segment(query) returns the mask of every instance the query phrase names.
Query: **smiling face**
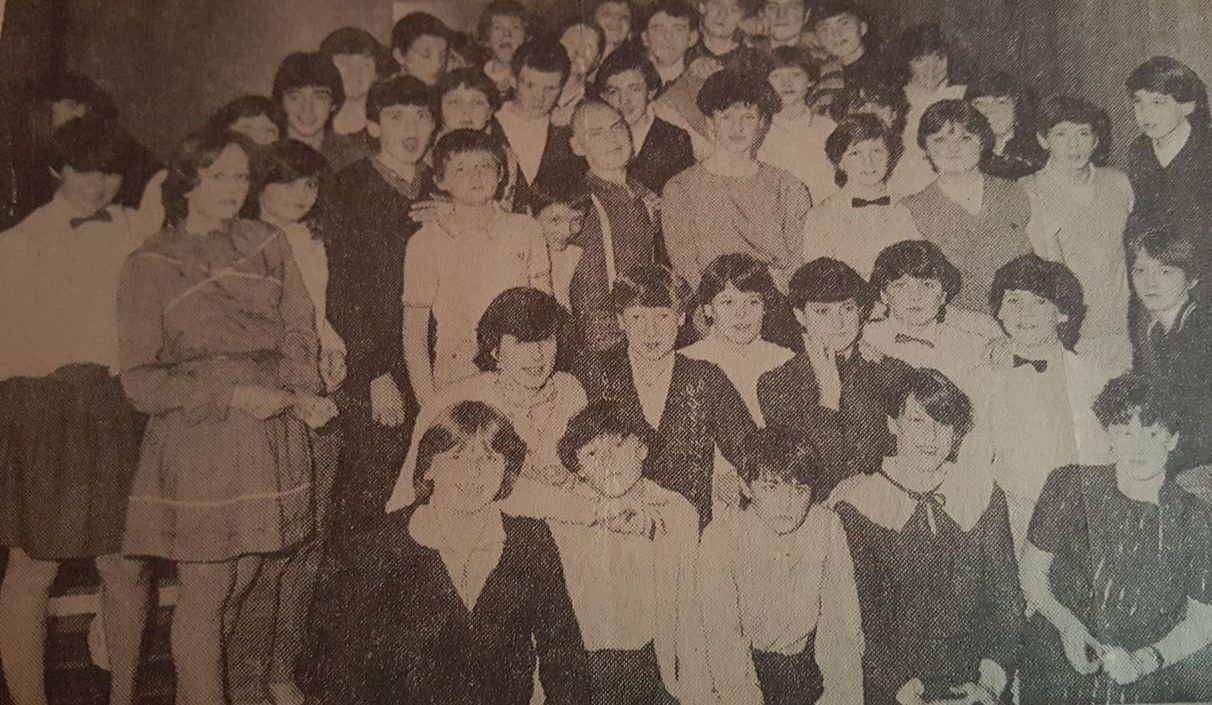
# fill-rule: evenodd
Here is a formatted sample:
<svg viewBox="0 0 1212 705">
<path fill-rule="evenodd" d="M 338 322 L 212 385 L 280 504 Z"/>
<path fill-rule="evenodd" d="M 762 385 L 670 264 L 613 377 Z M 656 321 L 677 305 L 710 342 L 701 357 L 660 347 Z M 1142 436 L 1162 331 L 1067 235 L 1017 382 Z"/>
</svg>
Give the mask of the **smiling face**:
<svg viewBox="0 0 1212 705">
<path fill-rule="evenodd" d="M 759 337 L 761 333 L 765 309 L 765 303 L 760 293 L 741 291 L 730 282 L 726 288 L 714 297 L 710 303 L 704 306 L 704 312 L 712 323 L 712 333 L 736 345 L 747 345 Z"/>
<path fill-rule="evenodd" d="M 1014 98 L 1007 96 L 981 96 L 971 100 L 971 105 L 979 111 L 986 117 L 995 136 L 999 138 L 1007 138 L 1013 134 L 1016 124 L 1016 104 Z"/>
<path fill-rule="evenodd" d="M 982 145 L 979 136 L 954 123 L 947 123 L 940 132 L 927 136 L 925 147 L 926 154 L 937 171 L 942 174 L 957 174 L 978 171 L 982 152 Z"/>
<path fill-rule="evenodd" d="M 718 148 L 736 155 L 753 154 L 759 146 L 768 126 L 757 107 L 736 103 L 723 110 L 712 114 L 707 121 L 709 137 Z"/>
<path fill-rule="evenodd" d="M 548 245 L 552 250 L 561 251 L 567 247 L 572 239 L 581 233 L 586 215 L 585 211 L 575 208 L 568 204 L 556 202 L 544 207 L 536 216 Z"/>
<path fill-rule="evenodd" d="M 857 141 L 851 144 L 842 156 L 838 167 L 846 174 L 848 184 L 865 187 L 877 187 L 883 185 L 889 174 L 890 155 L 885 141 L 879 138 Z"/>
<path fill-rule="evenodd" d="M 623 115 L 629 125 L 636 125 L 646 116 L 650 102 L 654 94 L 649 88 L 643 74 L 639 69 L 620 72 L 606 79 L 601 98 Z"/>
<path fill-rule="evenodd" d="M 504 334 L 501 339 L 496 355 L 498 372 L 504 377 L 525 389 L 539 390 L 548 382 L 554 372 L 557 350 L 557 341 L 554 336 L 543 340 L 528 342 L 521 341 L 513 334 Z"/>
<path fill-rule="evenodd" d="M 625 2 L 613 2 L 607 1 L 599 4 L 594 13 L 594 20 L 603 30 L 609 46 L 617 46 L 623 42 L 629 37 L 632 27 L 632 17 L 629 5 Z"/>
<path fill-rule="evenodd" d="M 771 71 L 767 78 L 769 84 L 780 97 L 782 108 L 786 109 L 794 105 L 805 103 L 805 99 L 812 84 L 810 77 L 802 68 L 795 66 L 782 66 Z"/>
<path fill-rule="evenodd" d="M 801 526 L 811 506 L 813 495 L 812 488 L 787 479 L 766 475 L 761 475 L 746 487 L 746 493 L 751 502 L 751 506 L 761 520 L 765 524 L 778 534 L 783 535 L 793 532 Z"/>
<path fill-rule="evenodd" d="M 477 206 L 487 203 L 493 199 L 500 184 L 501 166 L 495 156 L 488 152 L 476 150 L 454 154 L 450 157 L 440 178 L 435 178 L 435 185 L 448 194 L 455 203 Z"/>
<path fill-rule="evenodd" d="M 577 112 L 573 125 L 573 135 L 571 145 L 575 154 L 584 157 L 592 169 L 599 172 L 623 170 L 631 160 L 634 148 L 629 127 L 625 120 L 619 113 L 607 106 L 599 103 L 595 105 L 588 105 Z"/>
<path fill-rule="evenodd" d="M 525 25 L 521 18 L 505 15 L 496 15 L 491 18 L 488 31 L 487 42 L 493 59 L 502 64 L 508 65 L 517 49 L 524 43 L 527 37 L 527 33 Z"/>
<path fill-rule="evenodd" d="M 704 34 L 717 39 L 732 39 L 736 34 L 744 17 L 744 12 L 738 0 L 706 0 L 700 4 L 701 24 Z"/>
<path fill-rule="evenodd" d="M 697 31 L 692 30 L 689 19 L 672 16 L 659 11 L 650 19 L 646 28 L 642 35 L 642 39 L 649 52 L 649 56 L 653 63 L 659 66 L 670 66 L 682 61 L 686 52 L 698 39 Z"/>
<path fill-rule="evenodd" d="M 377 68 L 374 57 L 362 54 L 336 54 L 331 58 L 341 76 L 343 88 L 346 98 L 356 101 L 364 100 L 376 78 Z"/>
<path fill-rule="evenodd" d="M 948 81 L 949 62 L 948 57 L 940 53 L 931 53 L 912 58 L 909 62 L 910 84 L 925 89 L 933 89 L 941 86 Z"/>
<path fill-rule="evenodd" d="M 286 90 L 283 96 L 283 107 L 286 114 L 289 134 L 293 137 L 305 139 L 314 137 L 323 132 L 334 110 L 333 96 L 329 88 L 322 86 L 301 86 Z"/>
<path fill-rule="evenodd" d="M 998 320 L 1013 342 L 1022 347 L 1033 347 L 1051 344 L 1059 341 L 1057 327 L 1069 319 L 1061 313 L 1054 303 L 1030 291 L 1010 289 L 1004 292 L 998 315 Z"/>
<path fill-rule="evenodd" d="M 823 49 L 829 54 L 836 59 L 844 61 L 862 53 L 864 49 L 863 39 L 868 30 L 867 24 L 854 15 L 846 13 L 825 19 L 817 23 L 814 32 L 817 39 Z"/>
<path fill-rule="evenodd" d="M 1160 314 L 1175 310 L 1186 302 L 1197 283 L 1197 279 L 1192 279 L 1182 268 L 1167 264 L 1154 258 L 1142 249 L 1138 248 L 1131 272 L 1133 285 L 1142 304 L 1151 313 Z"/>
<path fill-rule="evenodd" d="M 581 447 L 576 454 L 579 467 L 578 474 L 599 493 L 608 497 L 618 497 L 627 493 L 641 479 L 643 464 L 649 451 L 641 438 L 633 435 L 608 434 L 598 436 Z"/>
<path fill-rule="evenodd" d="M 433 491 L 429 501 L 430 505 L 444 510 L 462 513 L 473 513 L 483 509 L 493 502 L 500 491 L 504 480 L 507 462 L 505 457 L 491 446 L 492 436 L 487 432 L 482 432 L 448 450 L 433 456 L 425 477 L 433 483 Z"/>
<path fill-rule="evenodd" d="M 60 173 L 61 183 L 58 190 L 79 215 L 90 216 L 109 206 L 121 188 L 123 179 L 122 175 L 94 171 L 84 172 L 77 171 L 69 165 L 64 165 Z"/>
<path fill-rule="evenodd" d="M 262 146 L 267 146 L 279 140 L 281 136 L 279 127 L 267 115 L 257 115 L 255 116 L 242 116 L 238 118 L 230 125 L 229 129 L 248 138 L 255 144 Z"/>
<path fill-rule="evenodd" d="M 485 129 L 493 113 L 488 97 L 480 90 L 466 86 L 459 86 L 445 93 L 441 99 L 441 112 L 444 131 L 448 132 L 458 129 L 472 129 L 477 131 Z"/>
<path fill-rule="evenodd" d="M 435 128 L 435 123 L 433 115 L 429 108 L 415 105 L 392 105 L 381 108 L 378 122 L 368 122 L 368 133 L 380 141 L 380 149 L 388 155 L 392 161 L 402 164 L 415 164 L 421 160 L 427 150 Z"/>
<path fill-rule="evenodd" d="M 317 177 L 311 176 L 284 183 L 273 183 L 265 185 L 260 198 L 262 216 L 277 222 L 292 223 L 300 221 L 311 211 L 317 199 L 319 190 L 319 181 Z"/>
<path fill-rule="evenodd" d="M 250 182 L 249 160 L 244 150 L 234 144 L 228 144 L 211 165 L 198 169 L 198 184 L 186 195 L 190 215 L 219 220 L 227 220 L 235 217 L 243 205 L 248 193 Z"/>
<path fill-rule="evenodd" d="M 905 325 L 916 327 L 926 325 L 936 320 L 945 301 L 945 295 L 941 282 L 936 279 L 923 279 L 906 274 L 888 283 L 884 288 L 881 295 L 883 301 L 888 305 L 891 316 Z"/>
<path fill-rule="evenodd" d="M 629 350 L 638 357 L 650 361 L 660 361 L 673 353 L 681 320 L 679 315 L 673 308 L 663 307 L 630 306 L 619 315 L 619 323 L 627 340 Z"/>
<path fill-rule="evenodd" d="M 857 340 L 861 329 L 863 317 L 862 309 L 853 298 L 840 302 L 808 302 L 802 309 L 796 310 L 795 314 L 804 330 L 807 337 L 824 345 L 829 351 L 838 352 L 850 349 Z"/>
<path fill-rule="evenodd" d="M 404 73 L 418 78 L 427 85 L 435 85 L 446 70 L 449 56 L 449 46 L 446 38 L 432 35 L 423 35 L 414 41 L 406 52 L 401 53 L 398 49 L 394 50 L 394 55 Z"/>
<path fill-rule="evenodd" d="M 1098 146 L 1098 136 L 1093 126 L 1084 123 L 1062 122 L 1050 128 L 1047 133 L 1039 136 L 1039 143 L 1049 154 L 1049 162 L 1066 169 L 1081 169 L 1090 164 L 1093 155 Z"/>
<path fill-rule="evenodd" d="M 1169 136 L 1191 117 L 1195 108 L 1195 102 L 1179 102 L 1171 96 L 1146 90 L 1138 90 L 1133 93 L 1132 100 L 1134 115 L 1139 126 L 1150 139 L 1159 140 Z"/>
<path fill-rule="evenodd" d="M 528 117 L 537 118 L 550 114 L 557 102 L 563 87 L 563 83 L 560 72 L 543 72 L 529 66 L 523 66 L 518 74 L 515 101 L 521 112 Z"/>
<path fill-rule="evenodd" d="M 889 419 L 889 429 L 896 440 L 897 457 L 906 461 L 912 467 L 922 472 L 938 471 L 955 449 L 956 433 L 954 429 L 933 419 L 917 399 L 912 395 L 905 401 L 905 407 L 898 417 Z"/>
<path fill-rule="evenodd" d="M 567 52 L 572 64 L 572 73 L 584 77 L 591 73 L 596 67 L 603 48 L 600 42 L 599 35 L 593 28 L 583 24 L 574 24 L 565 29 L 560 38 L 560 43 Z"/>
<path fill-rule="evenodd" d="M 1143 424 L 1138 410 L 1127 423 L 1110 425 L 1107 429 L 1107 436 L 1118 474 L 1132 480 L 1141 481 L 1152 479 L 1165 472 L 1169 456 L 1177 444 L 1178 436 L 1161 423 Z"/>
<path fill-rule="evenodd" d="M 761 6 L 761 15 L 767 27 L 770 38 L 782 45 L 797 40 L 803 31 L 807 15 L 804 0 L 769 0 Z"/>
</svg>

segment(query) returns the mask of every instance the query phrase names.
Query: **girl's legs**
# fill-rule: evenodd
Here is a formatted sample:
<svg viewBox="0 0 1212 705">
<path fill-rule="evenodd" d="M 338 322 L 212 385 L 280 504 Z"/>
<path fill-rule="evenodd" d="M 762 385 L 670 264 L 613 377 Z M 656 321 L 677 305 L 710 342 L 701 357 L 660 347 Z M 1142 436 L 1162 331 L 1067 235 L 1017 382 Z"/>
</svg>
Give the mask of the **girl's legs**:
<svg viewBox="0 0 1212 705">
<path fill-rule="evenodd" d="M 118 554 L 96 557 L 95 563 L 102 580 L 103 615 L 111 677 L 110 705 L 133 705 L 134 691 L 141 652 L 142 638 L 147 616 L 149 585 L 142 562 L 128 559 Z"/>
<path fill-rule="evenodd" d="M 222 655 L 224 607 L 235 581 L 236 560 L 217 563 L 178 563 L 177 568 L 180 585 L 180 595 L 174 611 L 171 630 L 171 647 L 177 675 L 176 705 L 221 705 L 226 702 L 223 681 Z"/>
<path fill-rule="evenodd" d="M 301 705 L 303 697 L 295 683 L 295 668 L 302 649 L 307 616 L 314 584 L 318 573 L 320 556 L 320 543 L 313 540 L 287 559 L 286 563 L 281 569 L 271 662 L 269 672 L 270 691 L 276 705 Z"/>
<path fill-rule="evenodd" d="M 49 592 L 58 571 L 58 562 L 33 559 L 19 548 L 11 548 L 3 581 L 0 585 L 0 648 L 0 659 L 13 705 L 47 705 L 44 665 Z"/>
</svg>

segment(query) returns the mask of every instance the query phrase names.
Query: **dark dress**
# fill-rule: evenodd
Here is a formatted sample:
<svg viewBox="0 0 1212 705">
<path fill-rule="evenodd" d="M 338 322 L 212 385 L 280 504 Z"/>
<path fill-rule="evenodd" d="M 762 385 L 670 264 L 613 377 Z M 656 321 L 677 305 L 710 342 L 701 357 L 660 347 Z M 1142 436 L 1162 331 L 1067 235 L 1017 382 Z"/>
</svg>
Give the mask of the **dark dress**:
<svg viewBox="0 0 1212 705">
<path fill-rule="evenodd" d="M 1131 651 L 1150 645 L 1169 632 L 1185 615 L 1188 598 L 1212 605 L 1212 513 L 1199 499 L 1170 482 L 1161 488 L 1158 505 L 1131 500 L 1118 490 L 1114 466 L 1068 466 L 1053 471 L 1035 509 L 1028 536 L 1033 545 L 1054 556 L 1048 582 L 1056 599 L 1075 614 L 1097 641 Z M 1021 696 L 1024 705 L 1050 703 L 1118 703 L 1207 701 L 1212 695 L 1212 678 L 1207 671 L 1207 658 L 1198 668 L 1199 655 L 1125 686 L 1117 685 L 1104 675 L 1082 676 L 1067 661 L 1057 630 L 1038 613 L 1026 629 Z"/>
<path fill-rule="evenodd" d="M 402 348 L 402 303 L 404 252 L 407 242 L 420 226 L 409 217 L 410 206 L 427 190 L 429 178 L 420 172 L 414 184 L 392 179 L 369 157 L 343 170 L 321 191 L 324 195 L 322 225 L 330 271 L 327 294 L 328 318 L 347 345 L 347 376 L 337 397 L 341 410 L 339 421 L 344 440 L 334 486 L 329 528 L 336 533 L 350 532 L 379 518 L 405 456 L 417 410 L 404 362 Z M 405 406 L 405 423 L 395 428 L 379 425 L 371 419 L 370 382 L 384 374 L 391 376 L 400 392 Z"/>
<path fill-rule="evenodd" d="M 854 564 L 866 650 L 863 659 L 865 705 L 895 705 L 897 691 L 908 681 L 918 677 L 926 685 L 926 700 L 941 698 L 951 686 L 978 680 L 980 660 L 988 658 L 1003 667 L 1011 680 L 1016 660 L 1023 603 L 1008 521 L 1007 503 L 1000 489 L 994 488 L 989 503 L 970 530 L 964 531 L 944 508 L 945 500 L 937 494 L 922 498 L 901 530 L 896 532 L 872 520 L 844 499 L 835 506 L 845 528 Z M 931 529 L 927 512 L 935 517 L 936 532 Z"/>
<path fill-rule="evenodd" d="M 536 657 L 546 702 L 555 705 L 585 705 L 589 702 L 587 657 L 564 579 L 557 547 L 547 525 L 535 519 L 503 517 L 505 540 L 500 559 L 470 611 L 462 601 L 438 552 L 415 542 L 408 530 L 410 508 L 386 515 L 378 526 L 353 538 L 348 549 L 331 554 L 313 604 L 311 651 L 303 669 L 303 687 L 317 705 L 527 705 L 532 697 Z"/>
<path fill-rule="evenodd" d="M 1212 132 L 1206 127 L 1193 126 L 1190 138 L 1168 166 L 1163 167 L 1158 160 L 1149 137 L 1142 134 L 1129 148 L 1125 165 L 1135 196 L 1133 215 L 1126 234 L 1131 237 L 1150 224 L 1176 219 L 1180 222 L 1204 223 L 1212 213 Z"/>
<path fill-rule="evenodd" d="M 726 459 L 735 466 L 740 463 L 743 439 L 756 427 L 741 397 L 726 376 L 716 365 L 677 354 L 669 390 L 654 443 L 644 464 L 644 476 L 685 497 L 698 510 L 701 528 L 711 519 L 714 452 L 717 444 Z M 623 413 L 633 421 L 647 425 L 635 384 L 626 347 L 619 347 L 605 352 L 587 356 L 573 371 L 585 390 L 589 402 L 604 400 L 616 402 Z"/>
</svg>

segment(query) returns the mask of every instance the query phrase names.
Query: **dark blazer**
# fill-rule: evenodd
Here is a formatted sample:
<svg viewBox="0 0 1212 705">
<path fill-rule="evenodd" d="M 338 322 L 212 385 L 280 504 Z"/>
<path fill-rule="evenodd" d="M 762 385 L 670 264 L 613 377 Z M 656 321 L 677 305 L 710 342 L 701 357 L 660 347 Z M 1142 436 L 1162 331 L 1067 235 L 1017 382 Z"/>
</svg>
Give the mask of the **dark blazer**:
<svg viewBox="0 0 1212 705">
<path fill-rule="evenodd" d="M 547 702 L 556 705 L 585 705 L 589 702 L 587 657 L 564 578 L 557 547 L 545 522 L 532 519 L 504 517 L 505 541 L 502 555 L 470 612 L 462 601 L 438 552 L 417 543 L 408 532 L 411 508 L 384 517 L 380 525 L 356 538 L 347 548 L 331 552 L 313 602 L 311 645 L 301 679 L 309 695 L 322 705 L 527 705 L 531 700 L 536 657 Z"/>
<path fill-rule="evenodd" d="M 840 364 L 841 398 L 839 411 L 820 406 L 820 390 L 808 355 L 801 353 L 779 367 L 760 376 L 757 389 L 760 408 L 767 424 L 794 429 L 806 434 L 816 442 L 826 462 L 828 487 L 850 475 L 877 472 L 883 457 L 892 449 L 893 441 L 887 427 L 887 419 L 893 410 L 895 390 L 913 368 L 896 358 L 884 357 L 878 361 L 871 361 L 856 353 Z"/>
<path fill-rule="evenodd" d="M 1212 132 L 1207 128 L 1193 127 L 1190 138 L 1168 166 L 1163 167 L 1157 159 L 1150 139 L 1144 134 L 1131 144 L 1125 165 L 1135 196 L 1133 213 L 1128 230 L 1129 237 L 1150 223 L 1168 222 L 1172 219 L 1192 219 L 1196 222 L 1203 222 L 1212 216 Z"/>
<path fill-rule="evenodd" d="M 717 445 L 729 462 L 739 466 L 743 441 L 756 427 L 741 397 L 726 376 L 715 364 L 676 355 L 670 387 L 654 443 L 645 462 L 644 476 L 671 490 L 683 495 L 699 512 L 700 526 L 705 526 L 711 516 L 714 451 Z M 587 357 L 574 368 L 574 375 L 581 381 L 590 402 L 605 400 L 616 402 L 625 415 L 635 422 L 647 425 L 636 388 L 625 345 Z"/>
<path fill-rule="evenodd" d="M 518 174 L 518 190 L 524 191 L 533 187 L 558 193 L 566 189 L 568 184 L 581 182 L 588 170 L 587 162 L 573 152 L 570 142 L 572 134 L 570 127 L 549 125 L 543 155 L 533 183 L 528 182 L 523 174 Z"/>
<path fill-rule="evenodd" d="M 639 152 L 628 167 L 628 175 L 659 196 L 666 182 L 672 177 L 695 163 L 691 140 L 686 131 L 657 117 L 654 121 Z"/>
</svg>

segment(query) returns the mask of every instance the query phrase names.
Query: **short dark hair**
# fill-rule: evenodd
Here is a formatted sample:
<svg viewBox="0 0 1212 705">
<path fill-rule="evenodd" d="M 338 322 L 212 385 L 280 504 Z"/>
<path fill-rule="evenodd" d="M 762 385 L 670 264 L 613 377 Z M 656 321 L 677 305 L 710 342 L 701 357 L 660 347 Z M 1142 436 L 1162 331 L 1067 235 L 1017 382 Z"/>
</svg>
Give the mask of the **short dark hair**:
<svg viewBox="0 0 1212 705">
<path fill-rule="evenodd" d="M 391 48 L 403 54 L 407 53 L 416 41 L 425 36 L 434 36 L 450 42 L 451 31 L 440 19 L 430 13 L 422 12 L 410 12 L 394 24 L 391 33 Z"/>
<path fill-rule="evenodd" d="M 433 147 L 433 173 L 435 179 L 443 179 L 449 162 L 455 155 L 472 152 L 483 152 L 492 156 L 497 163 L 499 180 L 506 178 L 507 158 L 499 140 L 481 131 L 464 128 L 452 131 L 441 137 Z"/>
<path fill-rule="evenodd" d="M 110 120 L 118 118 L 118 109 L 111 95 L 91 78 L 85 74 L 73 71 L 65 71 L 40 82 L 36 90 L 38 96 L 42 101 L 53 103 L 65 100 L 70 100 L 87 106 L 87 112 Z"/>
<path fill-rule="evenodd" d="M 700 23 L 700 16 L 697 8 L 684 0 L 659 0 L 649 10 L 643 21 L 643 31 L 647 30 L 648 25 L 656 14 L 663 14 L 676 19 L 683 19 L 687 21 L 690 30 L 698 32 Z"/>
<path fill-rule="evenodd" d="M 995 72 L 982 75 L 967 84 L 965 91 L 964 100 L 971 102 L 981 97 L 1009 98 L 1014 102 L 1015 134 L 1024 133 L 1029 134 L 1033 129 L 1036 110 L 1036 101 L 1034 93 L 1020 84 L 1020 82 L 1007 72 Z"/>
<path fill-rule="evenodd" d="M 904 276 L 908 276 L 925 280 L 934 280 L 940 283 L 944 296 L 944 305 L 950 303 L 961 289 L 961 272 L 946 256 L 942 249 L 935 243 L 924 240 L 910 240 L 893 244 L 883 249 L 877 257 L 872 271 L 871 284 L 872 288 L 882 292 L 888 285 Z"/>
<path fill-rule="evenodd" d="M 813 489 L 812 503 L 821 503 L 827 498 L 827 492 L 816 492 L 829 485 L 830 478 L 821 453 L 808 435 L 796 430 L 784 427 L 772 426 L 758 429 L 749 433 L 743 441 L 741 461 L 737 467 L 738 475 L 747 486 L 762 478 L 769 478 L 778 482 L 809 487 Z"/>
<path fill-rule="evenodd" d="M 386 77 L 395 73 L 396 68 L 388 50 L 369 32 L 361 28 L 348 26 L 335 30 L 325 37 L 320 44 L 319 51 L 331 57 L 346 55 L 368 56 L 374 60 L 378 77 Z"/>
<path fill-rule="evenodd" d="M 796 68 L 802 70 L 808 78 L 810 83 L 813 84 L 820 80 L 821 71 L 820 66 L 804 47 L 782 46 L 775 48 L 770 52 L 769 61 L 765 62 L 764 69 L 767 76 L 775 70 L 781 68 Z"/>
<path fill-rule="evenodd" d="M 887 170 L 884 176 L 884 181 L 888 179 L 899 160 L 903 150 L 902 138 L 899 134 L 890 129 L 876 116 L 868 114 L 858 114 L 842 120 L 826 140 L 825 151 L 827 157 L 835 168 L 835 182 L 840 186 L 844 186 L 848 180 L 848 176 L 842 168 L 841 163 L 845 154 L 854 144 L 870 140 L 879 140 L 883 142 L 889 154 Z"/>
<path fill-rule="evenodd" d="M 343 84 L 340 74 L 329 55 L 317 52 L 297 52 L 287 56 L 280 64 L 274 78 L 272 96 L 273 101 L 282 105 L 286 93 L 292 90 L 305 87 L 319 87 L 329 91 L 333 102 L 332 109 L 334 115 L 342 106 L 345 100 Z"/>
<path fill-rule="evenodd" d="M 918 146 L 925 150 L 928 138 L 943 131 L 950 125 L 954 125 L 978 137 L 981 143 L 981 152 L 982 164 L 993 150 L 996 139 L 988 122 L 983 114 L 966 101 L 957 99 L 940 100 L 928 107 L 922 116 L 917 135 Z"/>
<path fill-rule="evenodd" d="M 208 122 L 210 128 L 216 130 L 229 130 L 240 119 L 264 116 L 279 128 L 280 135 L 286 133 L 286 116 L 281 104 L 265 96 L 249 94 L 236 98 L 223 105 L 213 114 Z"/>
<path fill-rule="evenodd" d="M 1195 110 L 1191 117 L 1194 124 L 1207 128 L 1209 121 L 1209 108 L 1206 84 L 1193 69 L 1176 59 L 1166 56 L 1154 56 L 1137 67 L 1130 73 L 1125 82 L 1125 87 L 1130 95 L 1142 90 L 1169 96 L 1179 103 L 1195 103 Z"/>
<path fill-rule="evenodd" d="M 892 78 L 902 85 L 906 84 L 911 76 L 910 64 L 912 60 L 923 56 L 940 55 L 948 60 L 948 81 L 955 86 L 967 83 L 972 72 L 971 63 L 964 52 L 960 51 L 953 42 L 949 40 L 939 25 L 934 23 L 926 23 L 910 27 L 899 36 L 893 47 L 891 63 Z"/>
<path fill-rule="evenodd" d="M 566 431 L 559 441 L 557 448 L 558 455 L 565 468 L 575 474 L 581 470 L 577 456 L 580 450 L 596 439 L 604 436 L 637 437 L 651 450 L 655 441 L 654 433 L 647 423 L 624 414 L 616 402 L 608 400 L 599 400 L 591 403 L 575 415 L 569 422 Z"/>
<path fill-rule="evenodd" d="M 525 32 L 529 35 L 531 27 L 531 15 L 525 6 L 516 0 L 494 0 L 489 3 L 481 14 L 478 22 L 476 35 L 480 41 L 487 41 L 493 18 L 498 17 L 505 17 L 517 19 L 522 23 Z"/>
<path fill-rule="evenodd" d="M 417 447 L 417 458 L 412 480 L 415 492 L 414 507 L 426 504 L 433 494 L 433 481 L 425 478 L 435 456 L 472 441 L 478 435 L 485 433 L 491 434 L 490 447 L 505 457 L 505 470 L 500 488 L 494 498 L 498 502 L 509 496 L 520 473 L 528 451 L 526 444 L 516 431 L 506 415 L 494 407 L 479 401 L 462 401 L 443 411 L 423 433 Z"/>
<path fill-rule="evenodd" d="M 90 113 L 64 123 L 51 136 L 52 166 L 60 172 L 64 166 L 70 166 L 74 171 L 82 173 L 100 173 L 125 176 L 133 168 L 135 161 L 134 145 L 131 139 L 114 120 Z"/>
<path fill-rule="evenodd" d="M 571 61 L 565 49 L 555 38 L 547 37 L 530 38 L 520 46 L 513 56 L 511 69 L 514 76 L 519 76 L 523 68 L 530 68 L 535 71 L 543 73 L 556 73 L 560 75 L 561 83 L 566 82 L 571 71 Z"/>
<path fill-rule="evenodd" d="M 899 418 L 904 412 L 910 398 L 914 398 L 934 421 L 955 430 L 955 441 L 947 460 L 954 461 L 961 441 L 972 429 L 974 422 L 974 412 L 971 400 L 954 382 L 937 370 L 926 368 L 916 368 L 902 378 L 893 395 L 892 418 Z"/>
<path fill-rule="evenodd" d="M 1137 414 L 1144 425 L 1160 425 L 1173 432 L 1178 429 L 1181 416 L 1171 396 L 1166 394 L 1147 376 L 1138 372 L 1128 372 L 1107 382 L 1092 405 L 1092 411 L 1103 427 L 1128 424 Z"/>
<path fill-rule="evenodd" d="M 384 109 L 397 106 L 413 106 L 427 109 L 436 120 L 438 113 L 435 103 L 434 93 L 432 89 L 419 79 L 412 76 L 400 75 L 374 83 L 368 94 L 366 112 L 367 120 L 377 124 Z"/>
<path fill-rule="evenodd" d="M 1128 260 L 1130 265 L 1134 264 L 1136 259 L 1142 252 L 1165 265 L 1181 269 L 1189 280 L 1193 280 L 1201 276 L 1206 267 L 1205 261 L 1196 243 L 1202 241 L 1206 235 L 1202 227 L 1189 220 L 1173 219 L 1169 222 L 1155 221 L 1142 226 L 1142 230 L 1131 242 L 1128 253 Z"/>
<path fill-rule="evenodd" d="M 846 86 L 833 100 L 829 106 L 830 115 L 835 121 L 840 123 L 847 117 L 862 114 L 870 114 L 863 111 L 864 106 L 874 104 L 887 107 L 893 111 L 894 119 L 890 129 L 896 134 L 903 133 L 909 107 L 907 97 L 900 86 L 884 81 L 877 82 L 860 82 Z"/>
<path fill-rule="evenodd" d="M 861 22 L 867 22 L 865 14 L 852 2 L 848 0 L 820 0 L 811 7 L 811 16 L 809 22 L 809 26 L 815 29 L 818 24 L 834 17 L 849 15 L 854 17 Z"/>
<path fill-rule="evenodd" d="M 571 180 L 567 183 L 560 183 L 555 180 L 533 186 L 525 191 L 524 196 L 527 208 L 532 216 L 537 217 L 543 210 L 552 205 L 559 204 L 565 205 L 575 210 L 587 213 L 591 205 L 590 193 L 588 187 L 583 181 Z"/>
<path fill-rule="evenodd" d="M 754 107 L 758 112 L 760 117 L 768 124 L 781 107 L 781 100 L 767 81 L 758 79 L 750 72 L 737 69 L 727 68 L 708 77 L 697 95 L 696 104 L 700 111 L 709 118 L 737 104 Z"/>
<path fill-rule="evenodd" d="M 767 266 L 749 254 L 734 253 L 722 255 L 713 260 L 703 271 L 698 288 L 697 299 L 701 305 L 708 305 L 730 285 L 743 292 L 760 294 L 768 309 L 777 297 L 775 284 Z"/>
<path fill-rule="evenodd" d="M 323 180 L 330 172 L 331 168 L 326 158 L 318 151 L 308 145 L 293 139 L 284 139 L 260 149 L 253 163 L 253 181 L 247 201 L 249 217 L 255 218 L 260 216 L 260 197 L 266 187 L 272 184 L 290 183 L 305 178 L 315 178 Z"/>
<path fill-rule="evenodd" d="M 435 89 L 435 101 L 440 117 L 442 100 L 449 92 L 462 88 L 478 91 L 484 95 L 493 113 L 497 111 L 502 105 L 501 94 L 495 83 L 490 79 L 479 69 L 467 67 L 449 71 L 440 78 Z"/>
<path fill-rule="evenodd" d="M 1062 123 L 1070 123 L 1090 126 L 1096 137 L 1097 143 L 1092 156 L 1092 162 L 1098 166 L 1104 166 L 1109 160 L 1112 147 L 1112 125 L 1107 112 L 1087 100 L 1066 96 L 1055 96 L 1043 101 L 1036 116 L 1035 125 L 1037 135 L 1043 137 L 1055 126 Z"/>
<path fill-rule="evenodd" d="M 1080 282 L 1070 269 L 1062 263 L 1046 260 L 1034 254 L 1025 254 L 1010 260 L 995 273 L 989 297 L 990 308 L 995 317 L 999 316 L 1004 294 L 1008 291 L 1026 291 L 1051 302 L 1068 320 L 1058 324 L 1057 331 L 1060 341 L 1065 348 L 1072 351 L 1078 340 L 1081 325 L 1087 310 Z"/>
<path fill-rule="evenodd" d="M 510 335 L 525 343 L 556 339 L 558 347 L 569 314 L 552 295 L 529 287 L 513 287 L 495 297 L 479 320 L 476 331 L 478 351 L 474 361 L 479 369 L 486 372 L 497 371 L 496 353 L 504 336 Z"/>
<path fill-rule="evenodd" d="M 249 154 L 244 140 L 229 131 L 204 130 L 189 136 L 181 143 L 169 165 L 162 191 L 167 223 L 172 226 L 183 222 L 188 213 L 187 195 L 199 184 L 199 172 L 213 164 L 227 147 L 234 145 Z"/>
<path fill-rule="evenodd" d="M 616 280 L 611 291 L 611 301 L 615 312 L 620 314 L 628 308 L 635 306 L 658 308 L 671 308 L 679 313 L 685 313 L 693 298 L 692 290 L 684 279 L 666 267 L 656 264 L 648 264 L 630 270 Z"/>
<path fill-rule="evenodd" d="M 845 263 L 835 259 L 822 257 L 802 265 L 792 276 L 789 285 L 788 300 L 795 309 L 802 309 L 809 303 L 838 303 L 853 299 L 864 310 L 871 305 L 871 288 L 856 271 Z"/>
<path fill-rule="evenodd" d="M 640 50 L 632 46 L 623 46 L 613 52 L 604 59 L 598 68 L 594 83 L 594 92 L 598 97 L 602 96 L 607 89 L 607 83 L 610 78 L 629 71 L 638 71 L 643 77 L 649 92 L 661 89 L 662 83 L 660 75 L 647 56 Z"/>
</svg>

